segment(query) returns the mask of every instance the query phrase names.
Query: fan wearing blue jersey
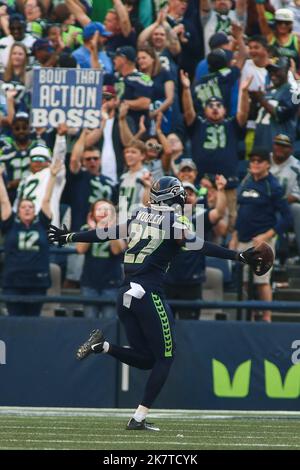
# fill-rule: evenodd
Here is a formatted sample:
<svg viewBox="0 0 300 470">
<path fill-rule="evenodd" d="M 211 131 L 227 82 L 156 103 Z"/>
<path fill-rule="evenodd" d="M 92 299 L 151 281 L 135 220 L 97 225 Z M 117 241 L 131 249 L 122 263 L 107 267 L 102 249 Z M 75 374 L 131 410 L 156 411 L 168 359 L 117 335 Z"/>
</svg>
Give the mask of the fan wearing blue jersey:
<svg viewBox="0 0 300 470">
<path fill-rule="evenodd" d="M 45 295 L 47 289 L 50 285 L 49 262 L 49 245 L 47 241 L 47 231 L 51 218 L 50 200 L 55 183 L 56 177 L 61 168 L 61 163 L 57 162 L 51 166 L 51 173 L 40 210 L 36 215 L 34 202 L 28 199 L 20 199 L 16 214 L 13 211 L 2 176 L 4 169 L 0 168 L 1 231 L 5 238 L 4 249 L 3 294 L 28 296 L 35 295 Z M 30 303 L 14 302 L 7 304 L 8 314 L 16 316 L 39 316 L 42 307 L 42 303 Z"/>
<path fill-rule="evenodd" d="M 160 392 L 169 374 L 174 358 L 175 349 L 174 330 L 174 320 L 169 306 L 165 300 L 162 288 L 165 273 L 170 262 L 181 250 L 182 245 L 191 250 L 201 250 L 204 255 L 239 261 L 253 265 L 253 269 L 262 268 L 262 258 L 253 249 L 240 253 L 204 241 L 191 231 L 189 221 L 182 213 L 186 198 L 184 186 L 176 177 L 163 177 L 153 184 L 150 193 L 150 206 L 141 208 L 122 226 L 116 226 L 111 229 L 98 229 L 85 232 L 69 233 L 67 229 L 50 226 L 48 238 L 51 243 L 57 242 L 61 245 L 73 242 L 85 242 L 92 243 L 111 238 L 123 238 L 128 236 L 129 242 L 124 258 L 125 281 L 119 291 L 117 302 L 118 315 L 125 329 L 130 347 L 121 347 L 108 342 L 100 330 L 93 331 L 90 337 L 77 351 L 77 359 L 82 360 L 92 353 L 106 353 L 124 363 L 137 368 L 151 370 L 142 399 L 133 416 L 127 424 L 127 430 L 144 430 L 155 431 L 159 429 L 147 423 L 145 419 L 150 408 Z"/>
</svg>

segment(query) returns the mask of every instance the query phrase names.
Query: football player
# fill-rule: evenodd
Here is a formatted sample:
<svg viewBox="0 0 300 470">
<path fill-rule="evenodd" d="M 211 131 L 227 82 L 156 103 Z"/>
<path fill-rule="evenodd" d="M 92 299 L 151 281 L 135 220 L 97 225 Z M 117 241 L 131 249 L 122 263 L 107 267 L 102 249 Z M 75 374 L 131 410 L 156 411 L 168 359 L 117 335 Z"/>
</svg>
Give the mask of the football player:
<svg viewBox="0 0 300 470">
<path fill-rule="evenodd" d="M 127 425 L 127 430 L 143 430 L 158 431 L 159 429 L 148 423 L 145 419 L 149 410 L 162 388 L 167 378 L 174 359 L 175 346 L 174 337 L 174 322 L 172 313 L 163 296 L 162 288 L 164 275 L 171 259 L 179 253 L 183 244 L 188 249 L 197 250 L 201 249 L 204 255 L 240 261 L 251 265 L 256 272 L 258 266 L 262 272 L 265 268 L 260 251 L 252 248 L 242 253 L 226 249 L 200 239 L 190 228 L 189 220 L 182 213 L 186 198 L 184 186 L 177 178 L 167 176 L 161 178 L 153 184 L 150 193 L 150 207 L 143 207 L 129 219 L 125 227 L 128 234 L 129 244 L 124 258 L 125 280 L 120 290 L 117 301 L 118 315 L 125 328 L 130 348 L 112 344 L 106 340 L 102 332 L 98 330 L 93 331 L 88 339 L 77 351 L 77 359 L 82 360 L 92 353 L 109 354 L 124 363 L 137 368 L 151 370 L 141 402 Z M 99 239 L 124 238 L 122 231 L 124 227 L 119 225 L 114 228 L 114 236 L 108 229 L 100 229 L 70 234 L 66 228 L 61 229 L 50 225 L 49 238 L 50 243 L 57 242 L 61 245 L 73 242 L 99 242 Z"/>
</svg>

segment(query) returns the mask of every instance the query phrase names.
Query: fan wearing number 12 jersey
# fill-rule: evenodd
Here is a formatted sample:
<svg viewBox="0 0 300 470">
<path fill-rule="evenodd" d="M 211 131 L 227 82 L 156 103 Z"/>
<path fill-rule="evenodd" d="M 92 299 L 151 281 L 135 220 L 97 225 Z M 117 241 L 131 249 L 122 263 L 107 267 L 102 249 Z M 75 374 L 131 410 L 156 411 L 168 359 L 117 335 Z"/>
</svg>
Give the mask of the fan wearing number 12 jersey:
<svg viewBox="0 0 300 470">
<path fill-rule="evenodd" d="M 125 281 L 119 291 L 117 302 L 118 315 L 125 328 L 130 347 L 120 347 L 105 340 L 103 333 L 99 330 L 94 330 L 86 342 L 77 350 L 77 359 L 82 360 L 92 353 L 106 353 L 124 363 L 137 368 L 151 370 L 142 399 L 133 416 L 127 424 L 126 430 L 159 430 L 145 421 L 147 413 L 161 390 L 167 378 L 174 359 L 175 348 L 173 315 L 163 295 L 162 288 L 164 275 L 172 258 L 178 254 L 183 244 L 188 249 L 197 250 L 201 249 L 204 255 L 236 260 L 249 263 L 246 254 L 226 249 L 200 239 L 189 229 L 189 220 L 177 210 L 183 208 L 185 201 L 185 191 L 180 181 L 173 177 L 161 177 L 152 187 L 150 193 L 150 207 L 140 209 L 127 223 L 129 242 L 124 259 Z M 51 243 L 57 242 L 61 245 L 71 242 L 96 242 L 109 236 L 109 232 L 96 230 L 87 232 L 69 233 L 66 228 L 62 230 L 54 226 L 50 226 L 48 237 Z M 114 235 L 117 239 L 121 236 L 122 226 L 116 226 Z"/>
</svg>

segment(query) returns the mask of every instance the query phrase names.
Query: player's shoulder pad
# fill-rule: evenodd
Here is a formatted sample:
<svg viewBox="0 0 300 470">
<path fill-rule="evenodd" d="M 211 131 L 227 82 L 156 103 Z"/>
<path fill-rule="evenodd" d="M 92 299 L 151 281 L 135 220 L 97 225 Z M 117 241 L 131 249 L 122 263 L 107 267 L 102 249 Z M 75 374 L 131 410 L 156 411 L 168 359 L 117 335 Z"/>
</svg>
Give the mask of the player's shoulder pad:
<svg viewBox="0 0 300 470">
<path fill-rule="evenodd" d="M 175 219 L 173 225 L 174 228 L 184 230 L 189 229 L 187 230 L 192 230 L 192 225 L 188 218 L 189 217 L 187 217 L 183 215 L 179 215 L 175 217 Z"/>
</svg>

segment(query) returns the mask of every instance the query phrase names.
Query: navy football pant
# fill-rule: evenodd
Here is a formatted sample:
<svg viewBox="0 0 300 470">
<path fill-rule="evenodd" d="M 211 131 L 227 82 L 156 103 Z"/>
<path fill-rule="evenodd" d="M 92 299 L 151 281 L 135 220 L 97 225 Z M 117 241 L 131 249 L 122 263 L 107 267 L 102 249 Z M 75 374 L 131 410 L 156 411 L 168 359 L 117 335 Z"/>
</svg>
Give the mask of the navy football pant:
<svg viewBox="0 0 300 470">
<path fill-rule="evenodd" d="M 123 306 L 123 294 L 131 288 L 128 284 L 120 289 L 118 297 L 118 315 L 125 329 L 130 348 L 121 347 L 114 345 L 110 345 L 109 354 L 122 362 L 134 367 L 142 369 L 152 369 L 151 373 L 148 379 L 141 405 L 150 408 L 163 386 L 168 376 L 174 357 L 175 344 L 174 339 L 174 320 L 170 308 L 160 296 L 160 294 L 153 292 L 144 285 L 143 286 L 146 291 L 142 299 L 132 298 L 131 307 L 127 308 Z"/>
</svg>

